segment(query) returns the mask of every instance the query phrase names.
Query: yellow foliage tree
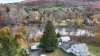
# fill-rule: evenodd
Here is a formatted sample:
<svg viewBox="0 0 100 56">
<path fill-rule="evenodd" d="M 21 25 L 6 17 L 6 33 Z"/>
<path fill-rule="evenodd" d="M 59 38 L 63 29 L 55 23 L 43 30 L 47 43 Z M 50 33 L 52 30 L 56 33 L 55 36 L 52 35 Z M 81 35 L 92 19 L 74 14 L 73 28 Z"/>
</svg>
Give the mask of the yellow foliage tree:
<svg viewBox="0 0 100 56">
<path fill-rule="evenodd" d="M 83 20 L 84 22 L 83 17 L 81 14 L 78 18 L 78 23 L 79 21 L 78 25 L 83 25 Z"/>
<path fill-rule="evenodd" d="M 4 27 L 0 29 L 0 36 L 9 35 L 7 36 L 12 36 L 12 33 L 9 27 Z"/>
<path fill-rule="evenodd" d="M 83 21 L 83 16 L 81 15 L 77 15 L 75 20 L 75 24 L 77 24 L 79 26 L 83 25 L 84 19 Z"/>
<path fill-rule="evenodd" d="M 100 43 L 100 29 L 99 28 L 95 28 L 95 33 L 96 41 L 99 41 Z"/>
<path fill-rule="evenodd" d="M 23 33 L 18 33 L 15 35 L 15 39 L 19 39 L 24 38 L 24 37 Z"/>
<path fill-rule="evenodd" d="M 23 33 L 16 33 L 15 38 L 15 40 L 21 48 L 24 48 L 27 43 L 25 43 L 25 41 Z"/>
<path fill-rule="evenodd" d="M 20 25 L 17 30 L 18 33 L 22 33 L 25 34 L 26 32 L 26 30 L 24 26 L 22 25 Z"/>
</svg>

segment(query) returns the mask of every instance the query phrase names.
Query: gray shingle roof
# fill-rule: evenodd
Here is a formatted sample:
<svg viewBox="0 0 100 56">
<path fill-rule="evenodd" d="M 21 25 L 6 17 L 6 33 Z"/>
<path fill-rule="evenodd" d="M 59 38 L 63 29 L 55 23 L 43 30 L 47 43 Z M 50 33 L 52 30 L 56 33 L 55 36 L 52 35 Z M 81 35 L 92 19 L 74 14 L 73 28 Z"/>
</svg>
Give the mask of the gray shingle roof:
<svg viewBox="0 0 100 56">
<path fill-rule="evenodd" d="M 64 43 L 60 46 L 61 48 L 66 49 L 70 48 L 72 45 L 77 44 L 79 43 L 73 40 L 69 40 L 68 42 Z"/>
</svg>

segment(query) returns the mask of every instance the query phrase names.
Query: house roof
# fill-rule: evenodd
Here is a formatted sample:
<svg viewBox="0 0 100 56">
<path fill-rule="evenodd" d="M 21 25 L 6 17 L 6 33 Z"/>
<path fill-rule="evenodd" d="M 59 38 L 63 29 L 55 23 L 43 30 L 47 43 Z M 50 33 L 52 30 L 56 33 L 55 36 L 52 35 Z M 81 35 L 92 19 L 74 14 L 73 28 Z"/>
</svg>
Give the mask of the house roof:
<svg viewBox="0 0 100 56">
<path fill-rule="evenodd" d="M 64 28 L 60 27 L 62 28 L 56 28 L 55 31 L 56 33 L 60 33 L 62 35 L 68 35 L 68 32 L 66 30 L 68 29 Z"/>
<path fill-rule="evenodd" d="M 68 42 L 62 44 L 61 47 L 61 48 L 66 49 L 70 48 L 72 45 L 77 44 L 79 43 L 73 40 L 69 40 Z"/>
<path fill-rule="evenodd" d="M 71 39 L 70 38 L 69 36 L 64 36 L 59 38 L 62 39 L 60 40 L 67 42 Z"/>
<path fill-rule="evenodd" d="M 88 49 L 87 45 L 84 43 L 80 43 L 80 44 L 71 45 L 76 48 L 75 49 L 79 50 L 83 50 Z"/>
</svg>

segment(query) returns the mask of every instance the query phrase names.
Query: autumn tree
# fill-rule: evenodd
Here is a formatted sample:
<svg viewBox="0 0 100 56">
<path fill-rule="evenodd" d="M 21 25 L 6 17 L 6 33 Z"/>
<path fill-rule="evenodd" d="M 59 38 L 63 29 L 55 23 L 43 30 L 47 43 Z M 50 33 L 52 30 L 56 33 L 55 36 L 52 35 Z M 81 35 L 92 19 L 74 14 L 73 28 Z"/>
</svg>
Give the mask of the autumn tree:
<svg viewBox="0 0 100 56">
<path fill-rule="evenodd" d="M 95 30 L 95 36 L 96 40 L 95 38 L 96 41 L 95 41 L 98 46 L 100 46 L 100 29 L 98 28 L 93 29 Z"/>
<path fill-rule="evenodd" d="M 17 30 L 18 33 L 22 33 L 25 34 L 26 32 L 25 26 L 21 25 L 20 25 Z"/>
<path fill-rule="evenodd" d="M 83 18 L 83 16 L 82 15 L 78 15 L 77 17 L 77 21 L 76 21 L 79 26 L 82 26 L 84 21 Z"/>
<path fill-rule="evenodd" d="M 51 21 L 48 21 L 45 27 L 44 34 L 43 32 L 43 37 L 40 42 L 40 47 L 46 52 L 51 52 L 55 51 L 55 50 L 57 47 L 57 38 L 54 27 Z"/>
<path fill-rule="evenodd" d="M 1 39 L 0 37 L 0 43 L 2 47 L 0 49 L 0 56 L 18 56 L 16 55 L 20 56 L 19 55 L 18 53 L 19 53 L 18 49 L 19 49 L 16 41 L 14 41 L 12 37 L 5 35 L 4 36 L 3 35 Z"/>
<path fill-rule="evenodd" d="M 16 33 L 14 40 L 19 44 L 20 47 L 22 45 L 24 40 L 24 36 L 23 33 Z"/>
<path fill-rule="evenodd" d="M 24 37 L 23 33 L 16 33 L 15 38 L 18 39 L 24 38 Z"/>
<path fill-rule="evenodd" d="M 2 36 L 6 35 L 11 36 L 12 34 L 12 33 L 9 27 L 4 27 L 0 29 L 0 36 Z"/>
</svg>

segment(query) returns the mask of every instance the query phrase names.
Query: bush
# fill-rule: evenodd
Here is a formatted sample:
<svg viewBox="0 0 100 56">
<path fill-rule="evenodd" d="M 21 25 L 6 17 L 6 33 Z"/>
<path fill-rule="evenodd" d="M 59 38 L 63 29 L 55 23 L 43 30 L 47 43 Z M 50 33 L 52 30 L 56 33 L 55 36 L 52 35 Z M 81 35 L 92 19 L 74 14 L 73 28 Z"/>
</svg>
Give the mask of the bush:
<svg viewBox="0 0 100 56">
<path fill-rule="evenodd" d="M 10 10 L 7 6 L 5 10 L 8 14 L 10 11 Z"/>
<path fill-rule="evenodd" d="M 57 33 L 57 38 L 60 38 L 61 37 L 60 33 Z"/>
<path fill-rule="evenodd" d="M 25 49 L 21 49 L 21 54 L 22 56 L 26 56 L 26 54 Z"/>
</svg>

